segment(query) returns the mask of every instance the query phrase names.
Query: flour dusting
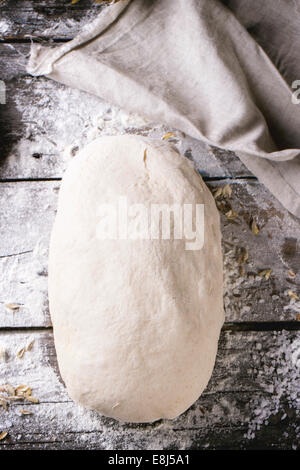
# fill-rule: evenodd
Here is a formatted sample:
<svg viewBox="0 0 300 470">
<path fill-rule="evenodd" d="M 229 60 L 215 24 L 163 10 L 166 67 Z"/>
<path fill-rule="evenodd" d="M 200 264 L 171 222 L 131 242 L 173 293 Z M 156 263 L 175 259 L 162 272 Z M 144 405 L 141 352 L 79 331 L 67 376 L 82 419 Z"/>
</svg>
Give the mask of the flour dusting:
<svg viewBox="0 0 300 470">
<path fill-rule="evenodd" d="M 109 105 L 99 98 L 87 94 L 78 90 L 74 90 L 57 84 L 51 81 L 43 79 L 26 78 L 27 86 L 31 88 L 33 95 L 33 104 L 29 107 L 26 95 L 17 95 L 15 99 L 17 109 L 21 116 L 25 128 L 22 137 L 14 146 L 10 160 L 10 166 L 14 160 L 16 166 L 20 159 L 26 158 L 26 172 L 34 171 L 40 164 L 40 159 L 47 161 L 48 167 L 53 167 L 53 172 L 64 171 L 69 160 L 83 147 L 94 139 L 103 135 L 114 135 L 128 133 L 139 133 L 145 135 L 157 128 L 163 132 L 164 126 L 152 125 L 145 119 L 137 115 L 127 113 L 114 106 Z"/>
<path fill-rule="evenodd" d="M 250 408 L 252 412 L 250 419 L 248 430 L 245 436 L 248 439 L 254 439 L 258 431 L 264 426 L 275 420 L 279 421 L 283 421 L 296 414 L 299 419 L 300 413 L 300 335 L 292 340 L 286 331 L 273 333 L 273 346 L 260 359 L 259 370 L 255 371 L 257 374 L 257 382 L 263 391 L 267 392 L 267 396 L 264 395 L 258 398 L 253 399 L 250 403 Z M 300 425 L 297 425 L 295 419 L 295 435 L 300 437 Z M 297 441 L 292 446 L 297 446 Z"/>
<path fill-rule="evenodd" d="M 0 37 L 1 37 L 6 33 L 9 31 L 10 27 L 10 23 L 5 20 L 1 20 L 0 18 Z"/>
</svg>

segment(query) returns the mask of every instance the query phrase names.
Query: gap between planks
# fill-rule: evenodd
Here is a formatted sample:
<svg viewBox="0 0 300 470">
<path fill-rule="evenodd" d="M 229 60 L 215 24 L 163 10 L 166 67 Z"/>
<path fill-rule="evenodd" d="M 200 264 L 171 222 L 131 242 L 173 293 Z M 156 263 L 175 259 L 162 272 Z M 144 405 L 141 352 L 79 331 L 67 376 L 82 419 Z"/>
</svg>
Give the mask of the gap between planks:
<svg viewBox="0 0 300 470">
<path fill-rule="evenodd" d="M 48 42 L 48 44 L 59 43 L 65 43 L 70 41 L 74 39 L 74 37 L 61 37 L 63 38 L 58 37 L 52 38 L 54 37 L 40 36 L 33 36 L 27 33 L 26 37 L 19 37 L 21 38 L 13 37 L 5 37 L 0 38 L 0 44 L 25 44 L 40 43 L 44 43 L 44 44 Z"/>
<path fill-rule="evenodd" d="M 247 322 L 225 322 L 221 330 L 222 332 L 227 331 L 238 332 L 242 331 L 251 332 L 284 331 L 300 331 L 300 322 L 296 321 L 292 321 L 260 322 L 253 322 L 249 321 Z M 53 331 L 53 327 L 49 325 L 50 326 L 43 326 L 13 327 L 15 326 L 0 327 L 0 334 L 5 332 L 18 333 L 23 333 L 34 332 L 41 333 L 46 331 L 51 332 Z"/>
<path fill-rule="evenodd" d="M 255 176 L 213 176 L 211 177 L 207 176 L 203 176 L 199 173 L 203 181 L 208 182 L 216 182 L 229 180 L 233 182 L 237 181 L 250 182 L 257 182 L 260 184 L 258 180 Z M 52 177 L 38 178 L 40 177 L 34 178 L 25 178 L 19 177 L 21 178 L 6 178 L 0 179 L 0 183 L 7 183 L 30 182 L 42 182 L 61 181 L 63 177 Z"/>
</svg>

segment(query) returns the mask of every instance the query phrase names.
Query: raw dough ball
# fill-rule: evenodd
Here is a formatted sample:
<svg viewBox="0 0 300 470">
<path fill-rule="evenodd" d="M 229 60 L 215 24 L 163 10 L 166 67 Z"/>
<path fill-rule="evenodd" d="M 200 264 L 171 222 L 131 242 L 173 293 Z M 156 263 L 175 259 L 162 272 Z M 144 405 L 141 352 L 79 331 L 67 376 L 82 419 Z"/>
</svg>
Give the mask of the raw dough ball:
<svg viewBox="0 0 300 470">
<path fill-rule="evenodd" d="M 173 418 L 182 413 L 195 402 L 209 381 L 215 360 L 219 335 L 223 322 L 222 267 L 221 238 L 218 213 L 213 197 L 190 163 L 168 144 L 133 136 L 102 137 L 88 145 L 71 163 L 63 179 L 59 197 L 58 210 L 51 238 L 49 266 L 49 295 L 55 342 L 60 372 L 70 395 L 77 402 L 107 416 L 130 422 L 150 422 L 163 418 Z M 100 204 L 117 202 L 120 196 L 126 196 L 129 204 L 142 203 L 149 207 L 150 203 L 179 204 L 192 203 L 205 204 L 205 242 L 202 250 L 185 250 L 186 240 L 119 240 L 100 240 L 98 233 Z"/>
</svg>

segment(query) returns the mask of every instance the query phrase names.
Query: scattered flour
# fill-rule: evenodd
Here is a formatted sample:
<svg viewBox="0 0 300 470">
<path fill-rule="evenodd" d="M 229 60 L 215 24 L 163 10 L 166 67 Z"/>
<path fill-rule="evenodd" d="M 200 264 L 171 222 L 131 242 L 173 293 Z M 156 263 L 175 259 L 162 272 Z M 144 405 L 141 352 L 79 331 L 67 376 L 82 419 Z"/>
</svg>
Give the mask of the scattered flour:
<svg viewBox="0 0 300 470">
<path fill-rule="evenodd" d="M 250 409 L 252 413 L 249 424 L 248 430 L 245 437 L 249 439 L 254 439 L 257 433 L 264 425 L 268 425 L 274 416 L 278 420 L 285 420 L 288 416 L 288 412 L 296 413 L 299 419 L 300 413 L 300 335 L 295 335 L 295 339 L 291 339 L 290 335 L 285 331 L 272 333 L 274 341 L 272 348 L 266 351 L 259 361 L 259 370 L 256 371 L 257 375 L 257 383 L 266 394 L 258 398 L 253 399 L 250 403 Z M 297 420 L 294 420 L 295 435 L 300 439 L 300 425 L 296 425 Z"/>
<path fill-rule="evenodd" d="M 43 38 L 53 37 L 57 38 L 62 37 L 67 38 L 65 37 L 73 38 L 77 32 L 81 31 L 85 28 L 88 28 L 91 22 L 96 18 L 99 13 L 101 8 L 105 8 L 106 6 L 94 5 L 94 7 L 85 12 L 82 12 L 79 19 L 69 18 L 57 20 L 57 18 L 53 19 L 49 18 L 47 24 L 49 25 L 46 29 L 42 30 L 33 31 L 32 35 L 33 37 L 36 35 Z M 43 15 L 37 15 L 40 16 L 43 18 Z"/>
<path fill-rule="evenodd" d="M 291 311 L 295 313 L 296 314 L 300 314 L 300 300 L 292 299 L 290 299 L 290 303 L 288 305 L 284 306 L 284 310 L 287 311 Z M 288 293 L 287 294 L 288 296 Z"/>
<path fill-rule="evenodd" d="M 21 158 L 26 158 L 26 170 L 34 169 L 39 158 L 47 158 L 51 167 L 51 160 L 56 163 L 56 171 L 63 171 L 68 161 L 85 145 L 101 135 L 114 135 L 127 132 L 133 132 L 146 134 L 150 131 L 149 122 L 137 115 L 128 114 L 116 107 L 108 104 L 98 98 L 77 90 L 58 85 L 50 80 L 26 78 L 28 88 L 35 82 L 31 88 L 33 95 L 33 106 L 28 106 L 28 101 L 26 95 L 18 94 L 15 99 L 17 110 L 20 114 L 25 128 L 23 136 L 14 146 L 10 163 L 15 160 L 16 165 Z M 57 154 L 59 154 L 59 162 L 56 161 Z M 152 129 L 159 126 L 152 125 Z"/>
<path fill-rule="evenodd" d="M 0 18 L 0 38 L 7 32 L 9 31 L 10 27 L 10 23 L 5 20 L 1 20 Z"/>
<path fill-rule="evenodd" d="M 6 357 L 0 361 L 0 374 L 1 380 L 0 384 L 9 383 L 15 388 L 20 385 L 26 385 L 32 388 L 32 395 L 39 400 L 40 404 L 34 404 L 27 402 L 12 402 L 6 411 L 0 409 L 1 427 L 18 433 L 22 428 L 22 421 L 25 417 L 20 417 L 19 420 L 14 419 L 15 415 L 19 416 L 18 412 L 21 408 L 29 409 L 32 413 L 31 418 L 34 423 L 34 429 L 43 432 L 44 423 L 52 421 L 53 433 L 66 430 L 92 431 L 99 428 L 99 416 L 74 404 L 68 396 L 65 388 L 49 359 L 49 350 L 46 351 L 45 340 L 45 333 L 19 334 L 2 334 L 0 348 L 6 351 Z M 33 341 L 31 351 L 26 351 L 21 359 L 16 357 L 17 353 L 24 347 L 28 346 Z M 58 407 L 57 402 L 68 405 Z"/>
</svg>

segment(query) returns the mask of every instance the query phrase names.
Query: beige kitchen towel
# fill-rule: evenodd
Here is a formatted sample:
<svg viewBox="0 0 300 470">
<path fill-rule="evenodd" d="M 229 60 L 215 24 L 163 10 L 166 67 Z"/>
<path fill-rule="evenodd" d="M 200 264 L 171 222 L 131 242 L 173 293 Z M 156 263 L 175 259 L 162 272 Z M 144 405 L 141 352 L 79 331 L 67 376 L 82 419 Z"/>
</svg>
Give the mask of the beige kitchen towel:
<svg viewBox="0 0 300 470">
<path fill-rule="evenodd" d="M 294 215 L 300 216 L 300 107 L 292 90 L 268 56 L 231 11 L 218 0 L 124 0 L 104 8 L 96 19 L 86 27 L 74 40 L 53 48 L 33 44 L 27 71 L 34 75 L 44 75 L 70 86 L 92 93 L 126 109 L 178 129 L 209 144 L 234 151 L 245 164 Z M 283 9 L 286 2 L 279 2 Z"/>
</svg>

